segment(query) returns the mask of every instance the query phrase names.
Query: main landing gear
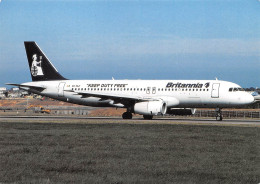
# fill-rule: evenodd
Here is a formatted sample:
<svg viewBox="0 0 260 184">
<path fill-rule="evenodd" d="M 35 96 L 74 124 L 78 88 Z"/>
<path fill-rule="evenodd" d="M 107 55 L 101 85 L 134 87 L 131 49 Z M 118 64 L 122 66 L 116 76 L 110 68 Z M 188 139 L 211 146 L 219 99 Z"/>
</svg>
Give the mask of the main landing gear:
<svg viewBox="0 0 260 184">
<path fill-rule="evenodd" d="M 127 111 L 128 112 L 124 112 L 122 115 L 122 118 L 125 119 L 132 119 L 132 113 Z"/>
<path fill-rule="evenodd" d="M 146 120 L 152 120 L 153 116 L 151 115 L 143 115 L 143 118 Z"/>
<path fill-rule="evenodd" d="M 220 108 L 217 108 L 216 111 L 216 120 L 218 121 L 222 121 L 223 119 L 222 112 Z"/>
<path fill-rule="evenodd" d="M 122 115 L 122 118 L 125 119 L 132 119 L 132 113 L 128 111 L 126 113 L 125 111 Z M 143 118 L 146 120 L 152 120 L 153 116 L 151 115 L 143 115 Z"/>
</svg>

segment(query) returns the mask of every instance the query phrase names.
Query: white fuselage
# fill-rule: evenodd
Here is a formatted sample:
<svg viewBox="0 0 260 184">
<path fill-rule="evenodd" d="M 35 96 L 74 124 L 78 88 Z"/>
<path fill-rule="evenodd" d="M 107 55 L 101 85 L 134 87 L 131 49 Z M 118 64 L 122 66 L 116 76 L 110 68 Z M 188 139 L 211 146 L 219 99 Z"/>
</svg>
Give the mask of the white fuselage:
<svg viewBox="0 0 260 184">
<path fill-rule="evenodd" d="M 98 94 L 103 94 L 125 98 L 125 96 L 130 97 L 150 99 L 161 99 L 166 102 L 168 108 L 174 107 L 179 108 L 223 108 L 240 106 L 252 103 L 255 99 L 251 95 L 244 91 L 242 91 L 240 86 L 234 83 L 216 80 L 64 80 L 60 81 L 46 81 L 23 83 L 23 85 L 38 86 L 45 88 L 44 90 L 40 92 L 30 90 L 33 92 L 56 99 L 82 105 L 101 107 L 119 107 L 128 108 L 125 102 L 122 104 L 108 98 L 97 97 Z M 78 93 L 89 93 L 89 95 L 81 95 Z M 95 97 L 90 95 L 95 93 Z"/>
</svg>

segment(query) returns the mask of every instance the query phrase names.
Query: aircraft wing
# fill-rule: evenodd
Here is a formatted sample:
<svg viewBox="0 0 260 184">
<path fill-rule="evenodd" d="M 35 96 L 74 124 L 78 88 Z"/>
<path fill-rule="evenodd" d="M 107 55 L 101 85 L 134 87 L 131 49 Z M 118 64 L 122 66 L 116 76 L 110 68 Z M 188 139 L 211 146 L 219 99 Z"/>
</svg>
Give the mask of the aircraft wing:
<svg viewBox="0 0 260 184">
<path fill-rule="evenodd" d="M 123 103 L 123 105 L 125 101 L 155 101 L 159 100 L 159 99 L 143 97 L 141 96 L 126 95 L 122 95 L 110 94 L 102 92 L 98 93 L 84 92 L 76 92 L 72 90 L 63 90 L 68 92 L 72 92 L 77 93 L 74 95 L 79 95 L 83 96 L 81 98 L 95 97 L 100 98 L 102 99 L 100 100 L 113 100 L 117 103 Z"/>
</svg>

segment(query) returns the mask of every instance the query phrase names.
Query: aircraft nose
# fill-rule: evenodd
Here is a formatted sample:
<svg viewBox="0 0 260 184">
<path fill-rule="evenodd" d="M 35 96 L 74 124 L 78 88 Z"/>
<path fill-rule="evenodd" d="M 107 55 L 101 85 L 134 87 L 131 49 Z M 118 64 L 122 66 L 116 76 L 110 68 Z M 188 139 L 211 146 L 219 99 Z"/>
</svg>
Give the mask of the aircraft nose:
<svg viewBox="0 0 260 184">
<path fill-rule="evenodd" d="M 244 103 L 246 104 L 250 104 L 254 102 L 254 97 L 250 94 L 246 94 L 243 99 Z"/>
</svg>

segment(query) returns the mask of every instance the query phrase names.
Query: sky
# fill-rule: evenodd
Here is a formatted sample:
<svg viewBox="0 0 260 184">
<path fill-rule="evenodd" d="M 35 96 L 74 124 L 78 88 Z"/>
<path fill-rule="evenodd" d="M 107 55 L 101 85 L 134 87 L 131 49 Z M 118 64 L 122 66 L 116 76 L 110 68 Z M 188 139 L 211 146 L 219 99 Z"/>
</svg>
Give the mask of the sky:
<svg viewBox="0 0 260 184">
<path fill-rule="evenodd" d="M 5 83 L 19 83 L 31 81 L 23 41 L 36 41 L 54 65 L 63 76 L 69 79 L 116 79 L 158 79 L 175 80 L 180 79 L 209 80 L 216 79 L 234 82 L 244 87 L 260 87 L 260 0 L 140 0 L 32 0 L 1 0 L 0 5 L 0 86 L 5 86 Z"/>
</svg>

